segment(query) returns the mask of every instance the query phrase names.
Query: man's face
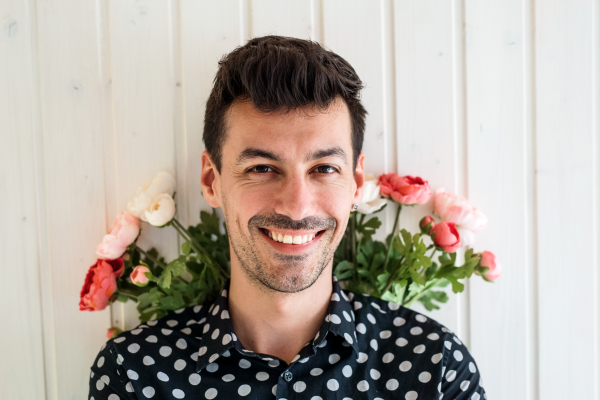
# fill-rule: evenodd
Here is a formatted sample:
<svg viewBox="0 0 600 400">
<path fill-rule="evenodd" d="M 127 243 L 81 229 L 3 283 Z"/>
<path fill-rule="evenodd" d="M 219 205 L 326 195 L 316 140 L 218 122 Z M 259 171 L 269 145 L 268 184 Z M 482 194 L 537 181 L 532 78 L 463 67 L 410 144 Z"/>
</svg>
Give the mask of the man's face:
<svg viewBox="0 0 600 400">
<path fill-rule="evenodd" d="M 234 102 L 227 115 L 227 136 L 222 151 L 222 167 L 219 175 L 206 152 L 202 156 L 203 165 L 202 182 L 205 197 L 211 206 L 223 208 L 231 246 L 232 270 L 239 267 L 251 281 L 275 291 L 294 293 L 310 287 L 319 277 L 325 268 L 331 265 L 334 252 L 344 234 L 352 204 L 360 202 L 364 181 L 363 164 L 364 154 L 360 155 L 356 171 L 352 170 L 351 124 L 348 109 L 344 102 L 338 99 L 325 114 L 311 108 L 293 111 L 289 113 L 263 114 L 254 109 L 251 102 Z"/>
</svg>

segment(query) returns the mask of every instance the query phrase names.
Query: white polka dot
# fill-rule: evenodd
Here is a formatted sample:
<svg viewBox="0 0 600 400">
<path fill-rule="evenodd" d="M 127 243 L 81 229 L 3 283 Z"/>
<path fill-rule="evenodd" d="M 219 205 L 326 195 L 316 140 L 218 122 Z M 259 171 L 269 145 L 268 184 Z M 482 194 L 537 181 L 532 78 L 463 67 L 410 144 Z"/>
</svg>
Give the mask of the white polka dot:
<svg viewBox="0 0 600 400">
<path fill-rule="evenodd" d="M 158 372 L 157 374 L 157 378 L 162 381 L 165 382 L 169 381 L 169 377 L 164 373 L 162 372 Z"/>
<path fill-rule="evenodd" d="M 185 309 L 185 307 L 178 309 L 174 311 L 177 315 L 178 314 L 182 313 Z"/>
<path fill-rule="evenodd" d="M 152 398 L 155 394 L 155 390 L 153 387 L 149 386 L 143 388 L 142 392 L 145 396 L 147 398 Z"/>
<path fill-rule="evenodd" d="M 427 321 L 427 318 L 424 316 L 420 314 L 419 314 L 417 315 L 416 315 L 415 319 L 420 322 L 423 323 Z"/>
<path fill-rule="evenodd" d="M 202 346 L 199 350 L 198 354 L 199 356 L 203 356 L 207 352 L 207 348 L 206 346 Z"/>
<path fill-rule="evenodd" d="M 373 324 L 377 323 L 376 322 L 375 318 L 374 317 L 371 313 L 368 313 L 367 315 L 367 319 Z"/>
<path fill-rule="evenodd" d="M 306 386 L 305 382 L 301 381 L 297 381 L 293 386 L 293 390 L 298 393 L 299 393 L 303 392 L 306 388 Z"/>
<path fill-rule="evenodd" d="M 174 389 L 172 392 L 173 396 L 178 399 L 183 399 L 185 397 L 185 393 L 182 390 L 178 389 Z"/>
<path fill-rule="evenodd" d="M 357 301 L 355 302 L 354 303 L 354 310 L 358 310 L 358 309 L 362 308 L 363 304 Z"/>
<path fill-rule="evenodd" d="M 215 305 L 217 306 L 213 309 L 212 314 L 213 316 L 217 314 L 219 310 L 220 306 L 219 305 Z"/>
<path fill-rule="evenodd" d="M 268 366 L 273 367 L 278 367 L 280 364 L 280 362 L 281 361 L 273 359 L 275 360 L 272 360 L 268 362 Z"/>
<path fill-rule="evenodd" d="M 323 341 L 316 347 L 322 348 L 326 346 L 327 342 L 326 338 L 325 340 L 324 338 Z"/>
<path fill-rule="evenodd" d="M 335 324 L 340 324 L 341 322 L 341 320 L 339 316 L 335 314 L 331 314 L 330 317 L 331 322 Z"/>
<path fill-rule="evenodd" d="M 169 320 L 166 322 L 169 327 L 173 327 L 177 325 L 178 323 L 178 321 L 174 320 Z"/>
<path fill-rule="evenodd" d="M 456 377 L 456 372 L 455 370 L 451 370 L 447 372 L 445 377 L 448 382 L 452 382 Z"/>
<path fill-rule="evenodd" d="M 231 342 L 232 339 L 230 334 L 226 334 L 223 336 L 222 343 L 224 345 L 226 345 Z"/>
<path fill-rule="evenodd" d="M 96 388 L 101 391 L 104 387 L 105 385 L 103 381 L 99 379 L 96 383 Z"/>
<path fill-rule="evenodd" d="M 395 379 L 389 379 L 386 384 L 386 388 L 391 391 L 392 391 L 396 390 L 399 386 L 399 382 Z"/>
<path fill-rule="evenodd" d="M 408 341 L 404 338 L 400 337 L 402 338 L 398 338 L 395 343 L 397 346 L 402 347 L 406 346 L 408 343 Z"/>
<path fill-rule="evenodd" d="M 381 374 L 380 372 L 375 369 L 371 369 L 370 371 L 370 375 L 372 379 L 377 380 L 380 378 Z"/>
<path fill-rule="evenodd" d="M 368 357 L 368 355 L 362 352 L 359 352 L 359 357 L 358 355 L 357 362 L 359 363 L 363 363 L 367 361 Z"/>
<path fill-rule="evenodd" d="M 174 364 L 174 368 L 178 371 L 180 371 L 184 369 L 187 363 L 183 360 L 182 359 L 178 359 Z"/>
<path fill-rule="evenodd" d="M 389 352 L 385 354 L 382 359 L 383 363 L 390 363 L 394 358 L 394 354 Z"/>
<path fill-rule="evenodd" d="M 277 390 L 277 384 L 275 384 L 272 388 L 272 392 L 274 396 L 276 396 Z"/>
<path fill-rule="evenodd" d="M 471 373 L 475 373 L 476 372 L 476 368 L 473 362 L 470 362 L 469 365 L 469 370 Z"/>
<path fill-rule="evenodd" d="M 452 343 L 448 341 L 445 341 L 444 344 L 447 349 L 450 350 L 452 346 Z"/>
<path fill-rule="evenodd" d="M 221 314 L 221 319 L 228 319 L 230 318 L 228 310 L 223 310 Z"/>
<path fill-rule="evenodd" d="M 177 340 L 176 345 L 179 349 L 186 349 L 187 347 L 187 343 L 185 339 L 181 338 Z"/>
<path fill-rule="evenodd" d="M 425 383 L 429 382 L 431 379 L 431 374 L 428 372 L 422 372 L 419 376 L 418 378 L 420 382 Z"/>
<path fill-rule="evenodd" d="M 229 357 L 230 355 L 230 354 L 229 350 L 227 350 L 221 355 L 224 357 Z"/>
<path fill-rule="evenodd" d="M 327 388 L 332 391 L 337 391 L 339 388 L 339 384 L 337 380 L 335 379 L 331 379 L 327 381 Z"/>
<path fill-rule="evenodd" d="M 167 357 L 172 353 L 172 349 L 168 346 L 162 346 L 159 351 L 159 354 L 164 357 Z"/>
<path fill-rule="evenodd" d="M 406 320 L 404 318 L 400 317 L 396 317 L 393 321 L 394 326 L 398 326 L 397 327 L 404 325 L 406 322 Z"/>
<path fill-rule="evenodd" d="M 412 329 L 411 327 L 410 333 L 413 335 L 419 335 L 423 332 L 422 328 L 418 327 L 413 327 Z"/>
<path fill-rule="evenodd" d="M 219 354 L 215 354 L 217 353 L 213 354 L 209 359 L 210 364 L 211 363 L 215 361 L 218 357 L 219 359 Z"/>
<path fill-rule="evenodd" d="M 124 360 L 124 359 L 120 353 L 117 357 L 117 364 L 121 365 Z"/>
<path fill-rule="evenodd" d="M 419 345 L 415 347 L 413 351 L 417 354 L 422 354 L 426 349 L 427 348 L 423 345 Z"/>
<path fill-rule="evenodd" d="M 157 343 L 157 341 L 158 341 L 156 336 L 155 335 L 152 335 L 148 336 L 145 340 L 148 342 L 153 343 Z"/>
<path fill-rule="evenodd" d="M 434 355 L 433 355 L 431 359 L 432 363 L 436 364 L 440 362 L 443 356 L 442 353 L 438 353 Z"/>
<path fill-rule="evenodd" d="M 434 341 L 439 339 L 439 335 L 435 333 L 432 333 L 428 335 L 427 338 L 431 340 L 435 340 Z"/>
<path fill-rule="evenodd" d="M 362 323 L 360 323 L 356 325 L 356 331 L 357 331 L 362 334 L 365 334 L 366 332 L 366 326 Z"/>
<path fill-rule="evenodd" d="M 132 380 L 137 380 L 139 377 L 139 375 L 134 371 L 130 369 L 131 370 L 127 370 L 127 376 Z"/>
<path fill-rule="evenodd" d="M 396 303 L 390 301 L 389 303 L 388 301 L 388 308 L 393 311 L 398 310 L 400 306 Z"/>
<path fill-rule="evenodd" d="M 464 380 L 465 381 L 461 382 L 460 387 L 462 391 L 466 391 L 468 388 L 470 384 L 470 381 Z"/>
<path fill-rule="evenodd" d="M 380 338 L 382 339 L 386 339 L 392 336 L 390 335 L 392 334 L 390 330 L 385 330 L 381 332 L 380 333 Z"/>
<path fill-rule="evenodd" d="M 120 397 L 118 395 L 114 394 L 110 394 L 108 397 L 108 400 L 120 400 Z"/>
<path fill-rule="evenodd" d="M 405 398 L 407 400 L 415 400 L 419 397 L 418 396 L 417 392 L 413 391 L 410 391 L 406 393 Z"/>
<path fill-rule="evenodd" d="M 219 335 L 220 331 L 218 328 L 214 330 L 211 336 L 211 337 L 214 341 Z"/>
<path fill-rule="evenodd" d="M 127 348 L 127 350 L 131 353 L 137 353 L 139 351 L 140 347 L 140 345 L 136 343 L 131 343 Z"/>
<path fill-rule="evenodd" d="M 347 311 L 344 310 L 343 313 L 344 318 L 349 322 L 351 322 L 352 319 L 351 318 Z"/>
<path fill-rule="evenodd" d="M 163 328 L 162 330 L 161 328 L 161 333 L 166 336 L 170 335 L 173 331 L 170 329 Z"/>
<path fill-rule="evenodd" d="M 181 332 L 188 335 L 191 333 L 191 329 L 189 327 L 187 328 L 181 329 L 180 332 Z"/>
<path fill-rule="evenodd" d="M 247 359 L 241 359 L 239 362 L 239 367 L 245 369 L 250 368 L 251 364 Z"/>
<path fill-rule="evenodd" d="M 155 320 L 152 320 L 146 321 L 146 324 L 150 326 L 154 326 L 156 325 L 158 321 L 154 319 Z"/>
<path fill-rule="evenodd" d="M 204 326 L 203 330 L 203 334 L 205 334 L 210 328 L 210 324 L 206 323 Z"/>
<path fill-rule="evenodd" d="M 238 394 L 241 396 L 246 396 L 251 393 L 251 388 L 249 385 L 245 384 L 243 385 L 241 385 L 238 389 Z"/>
<path fill-rule="evenodd" d="M 364 392 L 368 390 L 369 389 L 369 385 L 367 381 L 365 380 L 361 380 L 357 385 L 357 389 L 362 392 Z"/>
<path fill-rule="evenodd" d="M 102 356 L 98 359 L 97 366 L 98 368 L 102 367 L 104 363 L 105 360 L 103 356 Z"/>
<path fill-rule="evenodd" d="M 210 400 L 210 399 L 214 399 L 217 395 L 217 390 L 213 388 L 209 388 L 205 393 L 205 397 Z"/>
<path fill-rule="evenodd" d="M 331 297 L 331 301 L 340 301 L 340 298 L 338 294 L 334 292 Z"/>
<path fill-rule="evenodd" d="M 375 350 L 378 350 L 378 344 L 376 340 L 374 339 L 373 338 L 370 342 L 370 346 Z"/>
<path fill-rule="evenodd" d="M 330 364 L 334 364 L 338 362 L 340 360 L 340 356 L 337 354 L 331 354 L 329 357 L 329 362 Z"/>
<path fill-rule="evenodd" d="M 149 356 L 144 356 L 143 360 L 143 364 L 148 366 L 151 365 L 155 364 L 155 362 L 153 358 Z"/>
<path fill-rule="evenodd" d="M 126 340 L 126 338 L 124 337 L 118 337 L 114 339 L 113 342 L 116 343 L 120 343 Z"/>
<path fill-rule="evenodd" d="M 256 375 L 256 379 L 259 381 L 265 381 L 269 379 L 269 374 L 265 372 L 258 372 Z"/>
<path fill-rule="evenodd" d="M 314 396 L 309 400 L 323 400 L 322 397 L 318 396 Z"/>
<path fill-rule="evenodd" d="M 346 341 L 350 344 L 354 343 L 352 338 L 348 333 L 344 333 L 344 337 Z"/>
<path fill-rule="evenodd" d="M 405 372 L 409 371 L 411 369 L 412 365 L 413 364 L 409 361 L 403 361 L 399 366 L 400 371 Z"/>
<path fill-rule="evenodd" d="M 480 400 L 480 395 L 477 393 L 473 393 L 472 398 L 471 396 L 471 400 Z"/>
<path fill-rule="evenodd" d="M 318 376 L 322 374 L 323 370 L 319 368 L 315 368 L 311 370 L 310 373 L 313 376 Z"/>
<path fill-rule="evenodd" d="M 195 386 L 199 384 L 201 381 L 201 377 L 200 375 L 196 373 L 192 373 L 189 377 L 188 379 L 190 384 Z"/>
<path fill-rule="evenodd" d="M 103 375 L 100 379 L 106 384 L 108 385 L 110 383 L 110 379 L 107 375 Z"/>
<path fill-rule="evenodd" d="M 453 354 L 454 358 L 458 361 L 462 361 L 463 359 L 463 354 L 459 350 L 455 350 Z"/>
<path fill-rule="evenodd" d="M 342 370 L 342 374 L 346 377 L 348 378 L 349 377 L 352 375 L 352 368 L 348 365 L 346 365 Z"/>
</svg>

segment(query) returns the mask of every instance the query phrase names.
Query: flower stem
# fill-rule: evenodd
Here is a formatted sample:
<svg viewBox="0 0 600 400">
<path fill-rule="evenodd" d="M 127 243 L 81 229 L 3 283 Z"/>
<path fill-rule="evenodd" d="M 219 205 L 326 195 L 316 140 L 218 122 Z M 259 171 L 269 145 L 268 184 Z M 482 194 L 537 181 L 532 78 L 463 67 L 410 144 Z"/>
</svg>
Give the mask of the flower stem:
<svg viewBox="0 0 600 400">
<path fill-rule="evenodd" d="M 115 291 L 117 294 L 122 294 L 136 301 L 138 301 L 138 296 L 135 295 L 129 292 L 125 291 L 121 289 L 119 289 Z"/>
<path fill-rule="evenodd" d="M 136 244 L 135 247 L 140 253 L 144 255 L 144 256 L 163 268 L 166 268 L 166 265 L 162 262 L 147 252 L 142 249 Z"/>
<path fill-rule="evenodd" d="M 394 221 L 394 223 L 393 228 L 391 233 L 391 237 L 387 254 L 384 262 L 383 269 L 384 271 L 388 270 L 386 268 L 388 263 L 389 257 L 390 257 L 393 245 L 393 240 L 396 233 L 397 228 L 400 214 L 402 207 L 403 206 L 399 203 L 398 202 L 398 207 Z"/>
<path fill-rule="evenodd" d="M 430 283 L 423 287 L 423 289 L 417 293 L 411 298 L 410 298 L 405 301 L 404 300 L 402 305 L 408 308 L 413 303 L 423 295 L 430 289 L 436 285 L 441 279 L 441 278 L 431 281 Z"/>
</svg>

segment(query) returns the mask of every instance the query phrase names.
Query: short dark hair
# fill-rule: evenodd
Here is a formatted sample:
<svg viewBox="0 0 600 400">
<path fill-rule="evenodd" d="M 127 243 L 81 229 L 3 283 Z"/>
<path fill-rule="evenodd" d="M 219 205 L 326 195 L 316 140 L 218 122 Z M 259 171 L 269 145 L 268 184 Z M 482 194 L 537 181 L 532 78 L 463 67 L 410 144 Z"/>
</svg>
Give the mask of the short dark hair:
<svg viewBox="0 0 600 400">
<path fill-rule="evenodd" d="M 258 111 L 266 113 L 281 111 L 285 112 L 313 105 L 320 111 L 326 110 L 339 95 L 348 107 L 351 120 L 351 139 L 353 151 L 353 170 L 356 168 L 358 157 L 362 149 L 367 112 L 360 101 L 360 91 L 364 86 L 354 69 L 345 59 L 323 47 L 317 42 L 289 37 L 275 36 L 264 36 L 251 39 L 243 46 L 239 46 L 220 60 L 213 87 L 207 102 L 204 121 L 203 139 L 206 149 L 220 174 L 222 163 L 222 147 L 226 138 L 225 114 L 235 99 L 250 100 Z"/>
</svg>

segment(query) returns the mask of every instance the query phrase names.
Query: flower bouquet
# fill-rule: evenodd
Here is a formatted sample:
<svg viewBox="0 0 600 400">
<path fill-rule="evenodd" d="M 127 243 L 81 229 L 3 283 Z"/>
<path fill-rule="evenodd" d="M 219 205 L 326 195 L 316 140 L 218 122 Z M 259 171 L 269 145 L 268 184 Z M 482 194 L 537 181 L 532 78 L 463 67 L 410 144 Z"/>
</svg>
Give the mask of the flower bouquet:
<svg viewBox="0 0 600 400">
<path fill-rule="evenodd" d="M 487 281 L 495 281 L 501 275 L 501 267 L 494 254 L 488 251 L 473 253 L 474 233 L 485 227 L 488 218 L 464 199 L 440 189 L 433 194 L 434 212 L 441 221 L 437 222 L 432 216 L 424 216 L 419 223 L 419 232 L 412 234 L 406 229 L 397 230 L 402 207 L 426 203 L 432 197 L 428 182 L 418 177 L 383 174 L 377 179 L 370 177 L 366 180 L 363 200 L 356 212 L 352 213 L 345 233 L 334 255 L 334 272 L 343 287 L 350 290 L 375 296 L 408 307 L 418 300 L 429 310 L 438 309 L 439 305 L 448 301 L 448 296 L 442 288 L 450 284 L 455 293 L 463 291 L 465 285 L 459 281 L 477 274 Z M 130 298 L 138 303 L 137 308 L 141 322 L 160 318 L 175 310 L 202 304 L 215 298 L 230 274 L 229 244 L 225 223 L 221 224 L 215 209 L 210 213 L 201 210 L 199 224 L 185 228 L 175 217 L 175 179 L 168 172 L 160 172 L 150 183 L 139 189 L 135 197 L 115 220 L 110 231 L 97 247 L 98 260 L 89 268 L 80 296 L 80 310 L 93 311 L 102 310 L 115 301 L 127 302 Z M 137 246 L 142 221 L 159 228 L 173 227 L 183 239 L 179 257 L 167 262 L 154 248 L 145 250 Z M 382 223 L 375 215 L 391 203 L 397 207 L 392 231 L 383 242 L 372 239 Z M 456 249 L 466 247 L 464 264 L 456 266 Z M 113 327 L 106 332 L 109 338 L 120 333 L 120 329 Z"/>
</svg>

